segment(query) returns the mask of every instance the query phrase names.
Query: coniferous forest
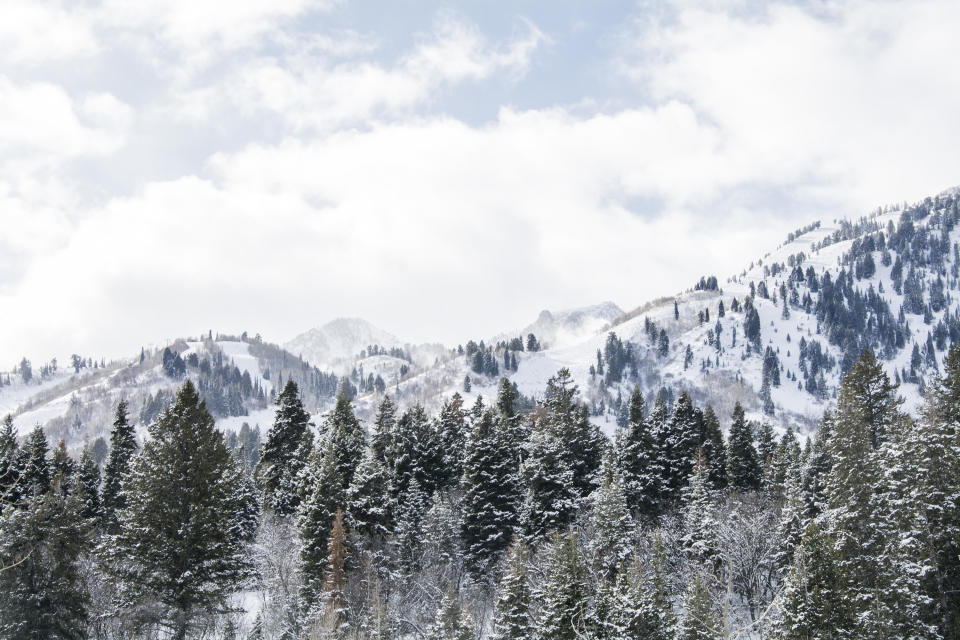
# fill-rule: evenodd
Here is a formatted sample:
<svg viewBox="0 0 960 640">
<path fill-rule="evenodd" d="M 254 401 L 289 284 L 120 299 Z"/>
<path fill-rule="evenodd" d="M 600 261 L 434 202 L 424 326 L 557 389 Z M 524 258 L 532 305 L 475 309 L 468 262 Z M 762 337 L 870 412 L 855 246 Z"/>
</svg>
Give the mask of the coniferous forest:
<svg viewBox="0 0 960 640">
<path fill-rule="evenodd" d="M 100 466 L 88 447 L 77 461 L 50 443 L 39 427 L 20 444 L 9 417 L 0 428 L 0 638 L 164 638 L 259 639 L 371 638 L 596 640 L 754 638 L 789 639 L 960 638 L 960 347 L 953 348 L 917 415 L 903 413 L 897 389 L 872 353 L 865 350 L 843 378 L 835 405 L 808 439 L 747 420 L 737 403 L 726 438 L 713 408 L 696 406 L 684 392 L 668 407 L 662 396 L 649 408 L 638 388 L 629 400 L 627 420 L 610 440 L 592 423 L 567 370 L 557 371 L 534 408 L 520 412 L 514 387 L 504 378 L 497 396 L 466 407 L 457 393 L 433 417 L 416 405 L 401 412 L 387 394 L 372 425 L 360 424 L 345 393 L 322 422 L 312 425 L 294 381 L 287 381 L 255 467 L 230 448 L 190 380 L 139 438 L 121 401 L 116 409 L 107 459 Z"/>
</svg>

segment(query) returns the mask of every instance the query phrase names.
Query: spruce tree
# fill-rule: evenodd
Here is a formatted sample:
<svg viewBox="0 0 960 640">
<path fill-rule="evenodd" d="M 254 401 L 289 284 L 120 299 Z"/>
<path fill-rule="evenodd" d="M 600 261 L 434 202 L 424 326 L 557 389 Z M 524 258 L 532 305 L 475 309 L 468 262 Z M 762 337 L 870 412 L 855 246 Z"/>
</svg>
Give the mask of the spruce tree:
<svg viewBox="0 0 960 640">
<path fill-rule="evenodd" d="M 426 640 L 475 640 L 476 636 L 473 631 L 468 617 L 461 607 L 459 599 L 452 585 L 445 594 L 437 611 L 436 618 L 426 635 Z"/>
<path fill-rule="evenodd" d="M 104 470 L 102 497 L 103 522 L 108 531 L 115 531 L 116 525 L 116 514 L 126 506 L 125 498 L 122 492 L 123 481 L 129 472 L 130 466 L 138 448 L 133 425 L 129 424 L 127 413 L 128 406 L 126 400 L 120 400 L 117 406 L 110 438 L 110 450 Z"/>
<path fill-rule="evenodd" d="M 683 601 L 682 609 L 683 613 L 677 627 L 676 640 L 718 640 L 721 636 L 721 625 L 714 608 L 709 586 L 713 580 L 711 575 L 702 571 L 694 574 L 689 583 Z"/>
<path fill-rule="evenodd" d="M 597 574 L 611 583 L 616 575 L 627 566 L 632 549 L 632 536 L 634 525 L 627 507 L 622 480 L 613 461 L 609 460 L 604 463 L 602 484 L 591 496 L 593 504 L 589 522 L 594 533 L 587 547 L 591 558 L 591 562 Z"/>
<path fill-rule="evenodd" d="M 371 547 L 377 547 L 386 539 L 393 526 L 391 504 L 389 498 L 389 475 L 382 461 L 377 455 L 372 447 L 368 447 L 364 457 L 354 476 L 353 481 L 346 492 L 347 519 L 352 531 L 358 535 L 365 537 Z"/>
<path fill-rule="evenodd" d="M 641 518 L 649 521 L 658 515 L 659 501 L 661 489 L 660 482 L 662 475 L 658 460 L 656 441 L 644 414 L 644 402 L 639 387 L 635 386 L 629 402 L 628 426 L 617 438 L 617 456 L 628 507 Z"/>
<path fill-rule="evenodd" d="M 528 551 L 521 541 L 515 540 L 512 544 L 509 551 L 506 570 L 500 581 L 494 615 L 491 640 L 537 640 L 537 629 L 531 613 L 532 596 L 527 576 Z"/>
<path fill-rule="evenodd" d="M 82 515 L 83 503 L 77 492 L 68 493 L 56 479 L 50 492 L 27 499 L 21 508 L 5 508 L 0 516 L 0 632 L 2 638 L 32 640 L 54 638 L 70 640 L 86 638 L 90 598 L 80 566 L 80 558 L 87 540 L 88 526 Z"/>
<path fill-rule="evenodd" d="M 24 494 L 29 497 L 41 496 L 49 490 L 51 482 L 50 460 L 48 458 L 49 447 L 41 426 L 36 426 L 27 438 L 21 451 L 22 460 L 21 487 Z"/>
<path fill-rule="evenodd" d="M 590 422 L 588 408 L 578 402 L 578 387 L 574 384 L 569 369 L 561 368 L 557 374 L 548 380 L 543 407 L 547 413 L 547 419 L 544 425 L 554 436 L 565 443 L 563 454 L 564 461 L 572 473 L 573 487 L 577 494 L 578 499 L 586 498 L 599 483 L 597 475 L 602 459 L 602 454 L 606 441 L 598 427 Z"/>
<path fill-rule="evenodd" d="M 329 419 L 326 436 L 340 476 L 344 484 L 343 490 L 352 482 L 354 474 L 361 461 L 366 444 L 363 429 L 354 414 L 349 397 L 342 392 L 337 398 L 335 407 Z"/>
<path fill-rule="evenodd" d="M 338 459 L 335 454 L 332 441 L 328 440 L 323 451 L 316 450 L 312 456 L 306 475 L 306 493 L 300 504 L 297 523 L 301 539 L 300 558 L 300 573 L 302 578 L 301 597 L 306 610 L 319 606 L 328 552 L 327 547 L 336 512 L 345 505 L 346 497 Z"/>
<path fill-rule="evenodd" d="M 664 491 L 667 498 L 672 501 L 678 500 L 682 489 L 685 485 L 694 467 L 700 442 L 701 427 L 690 397 L 685 390 L 676 400 L 673 413 L 667 422 L 658 444 L 664 467 Z"/>
<path fill-rule="evenodd" d="M 711 406 L 707 405 L 703 413 L 703 432 L 701 436 L 701 443 L 702 452 L 707 462 L 707 476 L 712 489 L 719 490 L 726 488 L 728 484 L 727 473 L 727 452 L 719 420 Z"/>
<path fill-rule="evenodd" d="M 685 534 L 682 540 L 684 550 L 687 556 L 696 567 L 718 568 L 720 561 L 719 536 L 719 524 L 716 520 L 714 502 L 709 489 L 706 461 L 701 456 L 691 475 L 684 497 L 683 520 Z"/>
<path fill-rule="evenodd" d="M 210 415 L 189 379 L 178 392 L 173 406 L 165 410 L 150 428 L 151 439 L 144 444 L 142 452 L 134 461 L 122 488 L 128 504 L 119 515 L 119 533 L 105 542 L 105 552 L 111 561 L 111 569 L 121 582 L 125 599 L 145 616 L 170 629 L 174 640 L 186 638 L 194 623 L 204 616 L 222 610 L 228 597 L 252 572 L 243 531 L 237 519 L 249 509 L 244 503 L 248 498 L 237 483 L 238 469 Z"/>
<path fill-rule="evenodd" d="M 552 533 L 566 528 L 572 521 L 577 509 L 578 495 L 574 485 L 574 473 L 567 461 L 565 442 L 557 436 L 543 416 L 536 420 L 529 438 L 524 445 L 525 457 L 522 469 L 522 475 L 527 491 L 521 511 L 521 518 L 525 539 L 531 543 L 538 542 Z"/>
<path fill-rule="evenodd" d="M 572 532 L 562 537 L 558 534 L 554 535 L 551 558 L 547 579 L 541 599 L 540 634 L 542 640 L 576 640 L 584 635 L 587 624 L 588 591 L 585 582 L 585 571 L 579 555 L 576 539 Z"/>
<path fill-rule="evenodd" d="M 83 505 L 81 514 L 83 518 L 92 520 L 101 517 L 101 503 L 100 492 L 101 476 L 99 467 L 94 458 L 90 445 L 84 447 L 77 471 L 77 485 Z"/>
<path fill-rule="evenodd" d="M 22 491 L 21 472 L 21 456 L 13 423 L 12 416 L 8 414 L 0 424 L 0 512 L 4 506 L 16 503 Z"/>
<path fill-rule="evenodd" d="M 396 425 L 396 408 L 389 396 L 385 396 L 381 402 L 375 419 L 373 433 L 371 437 L 371 446 L 374 452 L 383 462 L 387 463 L 387 455 L 392 447 L 393 432 Z"/>
<path fill-rule="evenodd" d="M 673 634 L 676 621 L 673 613 L 669 590 L 666 550 L 661 533 L 656 531 L 652 539 L 650 560 L 646 566 L 642 566 L 639 559 L 635 559 L 628 571 L 621 573 L 618 579 L 614 626 L 620 638 L 642 638 L 646 640 L 673 640 Z"/>
<path fill-rule="evenodd" d="M 399 496 L 406 492 L 412 479 L 416 479 L 422 490 L 429 495 L 437 486 L 442 473 L 441 467 L 443 460 L 435 424 L 429 420 L 422 406 L 417 405 L 404 413 L 396 424 L 391 450 L 388 456 L 392 464 L 393 485 L 392 490 L 395 496 Z"/>
<path fill-rule="evenodd" d="M 727 475 L 730 488 L 740 491 L 749 491 L 760 488 L 761 470 L 758 460 L 758 455 L 753 443 L 753 437 L 750 426 L 745 419 L 744 410 L 738 401 L 734 407 L 728 442 L 727 457 Z"/>
<path fill-rule="evenodd" d="M 440 451 L 442 460 L 439 469 L 439 487 L 445 489 L 455 486 L 459 481 L 463 470 L 463 466 L 467 436 L 466 415 L 463 406 L 463 400 L 459 393 L 454 393 L 451 399 L 442 406 L 437 427 Z"/>
<path fill-rule="evenodd" d="M 492 410 L 486 410 L 479 422 L 473 426 L 467 439 L 462 483 L 463 497 L 461 502 L 462 516 L 461 535 L 466 566 L 475 575 L 485 575 L 497 564 L 500 554 L 506 549 L 518 524 L 521 490 L 517 460 L 503 422 Z"/>
<path fill-rule="evenodd" d="M 309 430 L 309 415 L 303 406 L 296 383 L 289 379 L 277 400 L 277 408 L 273 424 L 268 433 L 255 472 L 255 477 L 258 487 L 262 493 L 264 505 L 279 515 L 289 515 L 295 513 L 300 501 L 299 496 L 292 492 L 296 484 L 290 481 L 290 476 L 295 476 L 297 470 L 293 467 L 296 454 Z"/>
</svg>

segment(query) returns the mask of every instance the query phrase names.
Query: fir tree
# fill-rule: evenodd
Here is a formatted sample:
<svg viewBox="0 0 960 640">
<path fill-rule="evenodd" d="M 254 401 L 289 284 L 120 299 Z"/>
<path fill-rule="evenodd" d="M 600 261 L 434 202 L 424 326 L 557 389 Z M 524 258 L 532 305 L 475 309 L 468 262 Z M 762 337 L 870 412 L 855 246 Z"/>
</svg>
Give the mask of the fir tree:
<svg viewBox="0 0 960 640">
<path fill-rule="evenodd" d="M 393 526 L 389 490 L 390 478 L 384 464 L 370 446 L 354 476 L 352 484 L 348 487 L 346 497 L 349 524 L 352 531 L 359 535 L 364 536 L 375 546 L 386 539 Z"/>
<path fill-rule="evenodd" d="M 27 500 L 23 508 L 4 509 L 0 518 L 0 631 L 1 637 L 19 640 L 57 638 L 72 640 L 87 637 L 89 595 L 79 562 L 87 539 L 87 527 L 82 515 L 83 503 L 77 492 L 69 493 L 55 480 L 53 490 Z"/>
<path fill-rule="evenodd" d="M 657 516 L 661 489 L 660 482 L 662 473 L 659 467 L 656 442 L 644 414 L 644 402 L 639 387 L 635 386 L 630 398 L 629 406 L 628 425 L 625 431 L 619 434 L 617 441 L 617 455 L 620 471 L 623 478 L 625 496 L 629 508 L 640 517 L 649 520 Z"/>
<path fill-rule="evenodd" d="M 584 634 L 587 623 L 588 590 L 585 583 L 584 568 L 580 559 L 575 536 L 570 533 L 562 537 L 558 534 L 554 534 L 553 547 L 547 581 L 544 587 L 541 599 L 540 636 L 543 640 L 575 640 Z"/>
<path fill-rule="evenodd" d="M 537 640 L 537 629 L 531 614 L 532 596 L 527 577 L 527 550 L 523 543 L 515 540 L 511 546 L 508 556 L 506 571 L 500 582 L 494 616 L 491 640 Z"/>
<path fill-rule="evenodd" d="M 101 503 L 100 492 L 101 476 L 99 467 L 95 460 L 90 446 L 84 446 L 77 472 L 77 483 L 83 505 L 81 516 L 86 519 L 95 519 L 101 517 Z"/>
<path fill-rule="evenodd" d="M 237 467 L 192 383 L 188 380 L 177 393 L 175 403 L 165 411 L 150 429 L 151 439 L 145 443 L 142 452 L 134 461 L 123 488 L 127 503 L 119 518 L 120 530 L 105 550 L 112 561 L 111 568 L 120 579 L 129 602 L 147 616 L 171 629 L 174 640 L 184 639 L 198 617 L 222 609 L 227 598 L 250 573 L 250 563 L 242 531 L 237 522 L 238 514 L 245 513 L 243 488 L 237 485 Z"/>
<path fill-rule="evenodd" d="M 754 446 L 750 425 L 746 422 L 742 406 L 737 402 L 734 407 L 729 436 L 729 443 L 727 451 L 727 476 L 730 487 L 740 491 L 749 491 L 758 489 L 760 485 L 761 473 L 757 452 Z"/>
<path fill-rule="evenodd" d="M 685 534 L 682 540 L 685 553 L 695 566 L 717 568 L 720 560 L 719 542 L 718 538 L 719 524 L 716 519 L 714 504 L 709 490 L 706 461 L 701 457 L 693 471 L 684 498 L 683 519 Z"/>
<path fill-rule="evenodd" d="M 462 610 L 458 596 L 451 585 L 443 598 L 437 611 L 436 619 L 426 635 L 426 640 L 475 640 L 476 637 L 471 628 L 470 622 L 466 612 Z"/>
<path fill-rule="evenodd" d="M 677 640 L 718 640 L 721 636 L 720 624 L 714 608 L 709 588 L 712 578 L 708 573 L 698 572 L 693 577 L 688 586 L 683 602 L 683 614 L 677 627 Z"/>
<path fill-rule="evenodd" d="M 21 478 L 21 458 L 15 430 L 13 424 L 12 416 L 8 414 L 0 424 L 0 512 L 6 504 L 13 504 L 17 502 L 22 491 Z"/>
<path fill-rule="evenodd" d="M 527 491 L 521 512 L 521 519 L 526 539 L 532 543 L 540 540 L 554 532 L 565 529 L 572 520 L 577 508 L 578 497 L 574 484 L 574 473 L 567 462 L 566 445 L 546 423 L 542 417 L 535 422 L 529 439 L 524 445 L 525 456 L 522 472 Z"/>
<path fill-rule="evenodd" d="M 389 396 L 385 396 L 381 402 L 374 423 L 373 433 L 371 437 L 371 447 L 378 458 L 385 463 L 387 462 L 387 455 L 392 447 L 393 432 L 396 425 L 396 408 Z"/>
<path fill-rule="evenodd" d="M 21 485 L 23 493 L 27 496 L 37 496 L 42 495 L 50 489 L 51 475 L 50 462 L 48 458 L 49 447 L 41 426 L 37 426 L 31 432 L 24 444 L 22 451 L 23 462 L 21 476 Z"/>
<path fill-rule="evenodd" d="M 602 485 L 592 494 L 593 507 L 589 518 L 593 535 L 587 546 L 596 573 L 610 582 L 627 565 L 632 549 L 631 541 L 633 530 L 633 523 L 627 507 L 622 480 L 612 460 L 607 460 L 604 465 Z"/>
<path fill-rule="evenodd" d="M 417 405 L 405 412 L 396 425 L 391 451 L 387 456 L 392 463 L 393 485 L 392 489 L 396 497 L 405 493 L 411 481 L 416 479 L 422 490 L 430 495 L 437 486 L 442 473 L 442 455 L 439 438 L 434 423 L 429 420 L 422 406 Z"/>
<path fill-rule="evenodd" d="M 288 478 L 298 470 L 290 468 L 308 430 L 309 416 L 303 406 L 296 383 L 289 379 L 276 401 L 278 405 L 273 424 L 267 435 L 255 472 L 256 482 L 264 497 L 263 504 L 279 515 L 289 515 L 296 512 L 300 500 L 298 495 L 291 493 L 295 484 Z"/>
<path fill-rule="evenodd" d="M 677 500 L 693 469 L 700 444 L 700 435 L 701 429 L 697 415 L 689 395 L 684 390 L 676 400 L 673 413 L 660 433 L 658 444 L 664 472 L 663 485 L 665 498 L 671 501 Z"/>
<path fill-rule="evenodd" d="M 708 405 L 703 413 L 703 432 L 701 438 L 701 447 L 703 455 L 707 462 L 707 476 L 712 489 L 719 490 L 726 488 L 728 484 L 727 473 L 727 453 L 722 432 L 719 421 L 712 407 Z"/>
<path fill-rule="evenodd" d="M 332 441 L 328 440 L 323 451 L 316 450 L 311 458 L 306 477 L 307 491 L 300 505 L 297 522 L 301 540 L 300 555 L 300 572 L 302 577 L 301 598 L 307 610 L 319 605 L 323 584 L 323 577 L 327 559 L 327 546 L 336 512 L 345 505 L 346 499 L 343 481 Z"/>
<path fill-rule="evenodd" d="M 466 421 L 462 397 L 456 392 L 449 402 L 445 402 L 440 411 L 438 429 L 437 427 L 441 459 L 441 463 L 439 467 L 439 484 L 441 488 L 448 488 L 453 486 L 458 482 L 463 471 L 463 463 L 467 436 Z"/>
<path fill-rule="evenodd" d="M 134 426 L 129 423 L 127 412 L 128 405 L 125 400 L 121 400 L 117 406 L 110 438 L 110 448 L 106 464 L 104 468 L 102 496 L 103 522 L 108 531 L 115 531 L 116 525 L 116 514 L 124 509 L 126 505 L 125 497 L 122 491 L 123 484 L 138 448 L 136 440 Z"/>
<path fill-rule="evenodd" d="M 509 543 L 518 522 L 521 492 L 516 456 L 503 423 L 491 409 L 472 428 L 467 439 L 462 484 L 463 489 L 461 537 L 467 569 L 476 575 L 486 574 L 495 564 Z"/>
<path fill-rule="evenodd" d="M 344 489 L 352 482 L 354 474 L 362 458 L 366 446 L 364 432 L 359 422 L 354 415 L 350 399 L 344 394 L 340 394 L 337 398 L 335 407 L 329 419 L 327 430 L 327 437 Z"/>
</svg>

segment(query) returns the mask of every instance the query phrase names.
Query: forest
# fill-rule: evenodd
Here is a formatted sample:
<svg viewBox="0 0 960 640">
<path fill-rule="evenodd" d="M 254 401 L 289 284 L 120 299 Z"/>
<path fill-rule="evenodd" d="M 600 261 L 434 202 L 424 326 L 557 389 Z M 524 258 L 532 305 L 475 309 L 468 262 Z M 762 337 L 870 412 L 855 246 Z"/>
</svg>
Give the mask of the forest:
<svg viewBox="0 0 960 640">
<path fill-rule="evenodd" d="M 403 411 L 385 394 L 372 425 L 360 424 L 347 393 L 339 393 L 334 410 L 313 424 L 295 381 L 287 379 L 258 456 L 215 428 L 209 407 L 188 378 L 140 439 L 122 400 L 117 406 L 106 459 L 101 466 L 88 446 L 76 461 L 37 428 L 20 441 L 9 417 L 0 425 L 0 637 L 14 639 L 67 638 L 277 639 L 366 638 L 601 640 L 960 638 L 960 347 L 953 347 L 916 416 L 904 413 L 895 385 L 871 351 L 864 351 L 843 376 L 835 404 L 809 438 L 751 421 L 737 402 L 725 433 L 712 407 L 696 407 L 685 392 L 668 405 L 662 394 L 650 408 L 636 387 L 613 439 L 600 432 L 566 369 L 557 372 L 534 407 L 522 403 L 505 377 L 496 397 L 466 405 L 455 393 L 434 417 L 417 405 Z"/>
</svg>

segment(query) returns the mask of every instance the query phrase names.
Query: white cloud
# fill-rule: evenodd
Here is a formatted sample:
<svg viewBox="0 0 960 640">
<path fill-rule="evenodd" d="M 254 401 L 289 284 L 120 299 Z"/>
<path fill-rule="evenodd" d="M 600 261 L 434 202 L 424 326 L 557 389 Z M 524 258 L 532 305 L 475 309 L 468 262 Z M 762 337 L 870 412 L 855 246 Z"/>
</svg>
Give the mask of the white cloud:
<svg viewBox="0 0 960 640">
<path fill-rule="evenodd" d="M 629 71 L 660 99 L 676 99 L 689 103 L 703 119 L 715 125 L 732 171 L 756 173 L 758 180 L 770 181 L 769 172 L 784 175 L 788 183 L 845 205 L 866 206 L 922 196 L 958 181 L 960 166 L 955 142 L 960 138 L 960 76 L 955 72 L 960 50 L 954 27 L 960 22 L 960 5 L 954 2 L 924 0 L 906 3 L 858 1 L 826 5 L 826 12 L 818 14 L 788 4 L 771 4 L 759 15 L 682 8 L 670 23 L 641 23 L 635 41 L 639 58 Z"/>
<path fill-rule="evenodd" d="M 0 22 L 0 59 L 10 63 L 25 65 L 33 65 L 54 61 L 90 56 L 100 49 L 93 30 L 89 13 L 77 6 L 69 7 L 57 2 L 43 3 L 36 0 L 4 0 Z"/>
</svg>

